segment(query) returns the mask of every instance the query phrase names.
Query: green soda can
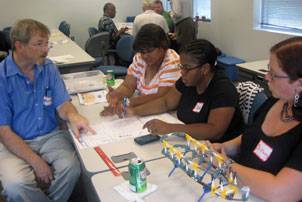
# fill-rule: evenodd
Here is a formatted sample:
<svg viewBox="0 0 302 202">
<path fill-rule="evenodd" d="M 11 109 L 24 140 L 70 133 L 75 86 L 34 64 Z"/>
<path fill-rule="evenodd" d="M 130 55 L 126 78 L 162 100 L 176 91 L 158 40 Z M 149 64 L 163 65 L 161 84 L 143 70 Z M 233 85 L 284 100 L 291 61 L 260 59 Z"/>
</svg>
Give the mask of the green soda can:
<svg viewBox="0 0 302 202">
<path fill-rule="evenodd" d="M 134 158 L 130 160 L 128 168 L 129 170 L 129 179 L 130 189 L 134 192 L 143 192 L 146 190 L 147 186 L 147 179 L 146 181 L 147 174 L 145 164 L 145 162 L 139 158 Z"/>
<path fill-rule="evenodd" d="M 110 86 L 114 86 L 115 84 L 115 78 L 114 71 L 112 70 L 107 70 L 106 81 L 107 85 Z"/>
</svg>

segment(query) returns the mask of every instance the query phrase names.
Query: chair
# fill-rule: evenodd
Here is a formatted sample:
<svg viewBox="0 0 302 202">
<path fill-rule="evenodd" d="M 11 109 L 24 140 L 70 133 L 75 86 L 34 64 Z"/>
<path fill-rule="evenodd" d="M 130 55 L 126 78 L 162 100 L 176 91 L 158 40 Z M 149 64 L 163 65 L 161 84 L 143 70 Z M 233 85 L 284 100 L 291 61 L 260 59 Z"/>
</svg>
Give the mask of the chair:
<svg viewBox="0 0 302 202">
<path fill-rule="evenodd" d="M 136 16 L 127 16 L 126 18 L 126 22 L 134 22 Z"/>
<path fill-rule="evenodd" d="M 94 27 L 89 27 L 88 29 L 89 37 L 91 37 L 96 34 L 99 33 L 98 29 Z"/>
<path fill-rule="evenodd" d="M 103 64 L 104 59 L 107 53 L 107 51 L 109 47 L 109 32 L 101 32 L 94 35 L 88 39 L 85 45 L 85 50 L 88 54 L 96 59 L 95 67 L 96 66 Z"/>
<path fill-rule="evenodd" d="M 239 102 L 240 108 L 242 112 L 245 124 L 247 125 L 251 125 L 254 119 L 254 116 L 259 107 L 266 101 L 267 97 L 265 93 L 264 88 L 260 87 L 260 85 L 255 83 L 251 81 L 247 81 L 243 82 L 239 82 L 236 86 L 237 91 L 239 95 Z"/>
<path fill-rule="evenodd" d="M 60 24 L 58 28 L 58 29 L 68 37 L 70 37 L 70 27 L 71 27 L 69 23 L 67 23 L 64 19 Z"/>
<path fill-rule="evenodd" d="M 128 65 L 132 62 L 133 54 L 134 56 L 133 49 L 133 44 L 134 40 L 133 36 L 129 35 L 123 35 L 119 40 L 117 43 L 116 48 L 116 53 L 120 60 L 118 63 L 122 65 L 117 65 L 101 66 L 96 68 L 100 70 L 106 75 L 108 70 L 112 70 L 115 74 L 117 76 L 125 76 L 127 73 Z"/>
<path fill-rule="evenodd" d="M 11 47 L 11 43 L 10 36 L 11 26 L 10 26 L 3 28 L 1 36 L 2 46 L 2 51 L 8 52 L 9 49 L 10 51 Z"/>
</svg>

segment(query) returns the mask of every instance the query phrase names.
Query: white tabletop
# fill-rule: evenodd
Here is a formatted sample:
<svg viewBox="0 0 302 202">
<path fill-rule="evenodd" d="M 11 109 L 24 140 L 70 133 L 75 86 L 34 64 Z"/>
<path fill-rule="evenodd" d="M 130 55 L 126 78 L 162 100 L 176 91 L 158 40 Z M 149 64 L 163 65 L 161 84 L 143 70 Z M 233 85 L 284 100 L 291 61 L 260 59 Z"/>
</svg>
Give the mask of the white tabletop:
<svg viewBox="0 0 302 202">
<path fill-rule="evenodd" d="M 238 64 L 237 65 L 240 69 L 249 73 L 251 73 L 261 77 L 264 77 L 268 70 L 267 71 L 267 66 L 269 62 L 268 60 L 261 60 L 259 61 L 249 62 Z"/>
<path fill-rule="evenodd" d="M 52 46 L 53 47 L 49 50 L 48 57 L 54 61 L 60 69 L 61 68 L 67 67 L 69 68 L 81 66 L 90 65 L 94 63 L 95 59 L 88 54 L 72 40 L 57 29 L 52 29 L 51 32 L 50 38 L 49 40 Z"/>
<path fill-rule="evenodd" d="M 133 138 L 129 138 L 124 140 L 117 142 L 105 144 L 99 146 L 110 159 L 113 156 L 117 156 L 125 154 L 132 152 L 143 159 L 147 161 L 156 159 L 163 158 L 161 151 L 162 147 L 159 141 L 142 146 L 135 143 Z M 83 164 L 86 171 L 91 174 L 95 173 L 108 171 L 109 169 L 103 160 L 98 155 L 94 149 L 92 148 L 81 149 L 77 148 L 80 158 Z M 79 112 L 83 115 L 88 118 L 91 124 L 95 124 L 99 122 L 103 122 L 104 123 L 113 118 L 109 117 L 103 117 L 99 116 L 99 112 L 103 109 L 104 104 L 96 104 L 88 106 L 80 105 L 76 105 Z M 128 160 L 120 163 L 114 163 L 117 168 L 125 166 L 128 164 Z M 73 99 L 73 103 L 78 101 L 76 97 Z"/>
<path fill-rule="evenodd" d="M 156 159 L 164 157 L 161 153 L 161 145 L 159 141 L 142 146 L 139 145 L 134 142 L 133 138 L 129 138 L 118 142 L 100 145 L 100 147 L 105 153 L 109 157 L 121 155 L 126 154 L 130 152 L 134 152 L 137 156 L 147 161 Z M 80 149 L 79 145 L 75 144 L 77 150 L 81 161 L 85 169 L 88 174 L 92 174 L 100 172 L 104 172 L 109 170 L 108 166 L 105 163 L 102 159 L 96 152 L 93 148 Z M 101 117 L 99 114 L 102 110 L 106 103 L 100 103 L 88 106 L 79 104 L 79 100 L 77 96 L 72 96 L 72 102 L 75 106 L 79 112 L 79 113 L 88 118 L 91 125 L 96 124 L 101 122 L 105 123 L 112 120 L 112 117 Z M 120 163 L 116 163 L 115 166 L 119 168 L 127 165 L 129 161 L 125 161 Z M 182 141 L 179 139 L 175 141 Z M 121 83 L 118 80 L 117 83 Z"/>
<path fill-rule="evenodd" d="M 183 172 L 181 169 L 176 169 L 170 178 L 168 175 L 173 166 L 172 162 L 166 158 L 149 162 L 146 162 L 146 166 L 151 174 L 147 178 L 147 182 L 158 186 L 157 190 L 144 198 L 144 201 L 149 202 L 153 201 L 160 202 L 171 202 L 169 201 L 178 202 L 196 202 L 201 195 L 202 189 L 201 185 L 197 183 Z M 114 176 L 108 172 L 96 174 L 92 178 L 92 183 L 100 201 L 105 202 L 109 202 L 113 201 L 118 202 L 128 201 L 122 197 L 114 188 L 116 186 L 126 181 L 122 176 Z M 203 201 L 228 201 L 221 198 L 215 197 L 209 193 L 205 196 Z M 261 201 L 254 197 L 250 197 L 249 201 Z M 123 172 L 127 172 L 129 168 L 125 167 L 119 170 Z"/>
<path fill-rule="evenodd" d="M 118 30 L 121 30 L 119 29 L 127 27 L 129 29 L 125 32 L 128 34 L 132 35 L 133 25 L 133 23 L 131 22 L 116 22 L 115 24 Z"/>
</svg>

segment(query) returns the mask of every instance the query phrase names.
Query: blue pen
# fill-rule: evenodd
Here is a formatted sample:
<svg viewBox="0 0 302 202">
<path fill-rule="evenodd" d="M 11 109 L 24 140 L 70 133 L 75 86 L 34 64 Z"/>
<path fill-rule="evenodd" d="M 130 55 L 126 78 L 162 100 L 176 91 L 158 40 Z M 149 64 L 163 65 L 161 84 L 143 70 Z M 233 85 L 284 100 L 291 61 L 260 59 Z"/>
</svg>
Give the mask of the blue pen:
<svg viewBox="0 0 302 202">
<path fill-rule="evenodd" d="M 125 97 L 123 99 L 123 117 L 126 117 L 127 114 L 125 113 L 127 113 L 126 110 L 126 109 L 128 105 L 128 99 L 129 98 Z"/>
</svg>

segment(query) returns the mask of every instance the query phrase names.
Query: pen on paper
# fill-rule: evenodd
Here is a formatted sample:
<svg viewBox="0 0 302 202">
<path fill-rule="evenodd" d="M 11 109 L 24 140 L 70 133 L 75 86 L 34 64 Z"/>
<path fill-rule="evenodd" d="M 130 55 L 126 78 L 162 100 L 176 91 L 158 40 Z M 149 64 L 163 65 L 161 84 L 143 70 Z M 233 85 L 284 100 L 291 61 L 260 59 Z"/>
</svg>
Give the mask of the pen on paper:
<svg viewBox="0 0 302 202">
<path fill-rule="evenodd" d="M 126 97 L 124 97 L 123 100 L 123 117 L 126 117 L 127 113 L 127 107 L 129 104 L 129 99 Z"/>
</svg>

